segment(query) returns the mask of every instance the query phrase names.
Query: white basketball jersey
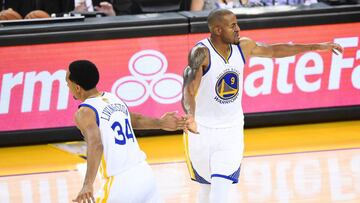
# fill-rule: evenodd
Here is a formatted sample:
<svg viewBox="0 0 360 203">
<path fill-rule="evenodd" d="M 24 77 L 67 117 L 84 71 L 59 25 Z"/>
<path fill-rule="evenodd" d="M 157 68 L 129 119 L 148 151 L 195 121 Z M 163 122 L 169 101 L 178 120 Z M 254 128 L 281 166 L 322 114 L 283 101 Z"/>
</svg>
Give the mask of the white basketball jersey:
<svg viewBox="0 0 360 203">
<path fill-rule="evenodd" d="M 225 128 L 239 125 L 243 125 L 244 119 L 241 101 L 242 101 L 243 75 L 245 60 L 240 45 L 229 45 L 230 51 L 228 58 L 224 58 L 220 55 L 211 42 L 210 39 L 204 39 L 198 43 L 208 47 L 210 57 L 209 60 L 209 67 L 204 73 L 195 99 L 196 103 L 195 118 L 196 122 L 204 126 L 212 128 Z"/>
<path fill-rule="evenodd" d="M 87 99 L 78 107 L 88 107 L 95 111 L 97 123 L 100 129 L 103 148 L 103 155 L 100 167 L 100 171 L 104 177 L 114 176 L 144 161 L 146 157 L 145 153 L 140 149 L 131 125 L 130 113 L 125 103 L 113 94 L 104 92 L 101 96 Z"/>
</svg>

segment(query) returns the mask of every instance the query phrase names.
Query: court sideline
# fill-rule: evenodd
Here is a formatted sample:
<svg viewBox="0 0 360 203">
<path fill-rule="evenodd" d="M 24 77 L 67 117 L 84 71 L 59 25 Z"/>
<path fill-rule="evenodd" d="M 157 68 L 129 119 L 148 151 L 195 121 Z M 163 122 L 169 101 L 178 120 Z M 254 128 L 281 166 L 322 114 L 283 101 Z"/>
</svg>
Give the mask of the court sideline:
<svg viewBox="0 0 360 203">
<path fill-rule="evenodd" d="M 360 121 L 339 122 L 287 126 L 247 129 L 245 131 L 245 155 L 239 184 L 233 189 L 238 191 L 231 202 L 342 202 L 352 203 L 360 202 Z M 84 154 L 86 147 L 83 142 L 73 142 L 44 145 L 0 148 L 0 203 L 16 202 L 70 202 L 79 190 L 85 170 L 85 160 L 79 156 Z M 181 135 L 139 138 L 140 147 L 148 154 L 148 160 L 154 170 L 161 193 L 166 202 L 195 202 L 197 185 L 189 180 L 184 159 L 184 153 Z M 95 186 L 99 188 L 99 180 Z"/>
</svg>

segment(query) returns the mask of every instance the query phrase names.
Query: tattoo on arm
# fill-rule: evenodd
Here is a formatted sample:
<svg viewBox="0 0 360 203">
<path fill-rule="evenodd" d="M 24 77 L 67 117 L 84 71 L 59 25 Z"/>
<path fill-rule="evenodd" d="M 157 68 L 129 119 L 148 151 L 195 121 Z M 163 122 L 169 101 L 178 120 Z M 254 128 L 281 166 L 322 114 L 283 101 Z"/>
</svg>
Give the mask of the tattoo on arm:
<svg viewBox="0 0 360 203">
<path fill-rule="evenodd" d="M 188 114 L 192 114 L 194 113 L 195 105 L 195 94 L 198 87 L 194 84 L 195 78 L 199 71 L 203 72 L 202 71 L 203 66 L 206 58 L 207 48 L 203 46 L 200 45 L 195 47 L 190 51 L 188 58 L 188 63 L 189 65 L 185 68 L 183 78 L 184 78 L 183 89 L 183 94 L 182 103 L 184 111 Z"/>
<path fill-rule="evenodd" d="M 205 47 L 200 45 L 195 47 L 190 51 L 190 52 L 188 56 L 188 63 L 189 65 L 185 68 L 184 75 L 184 86 L 188 85 L 188 84 L 194 80 L 197 73 L 203 64 L 206 57 L 206 53 L 207 51 Z"/>
<path fill-rule="evenodd" d="M 203 63 L 206 57 L 207 50 L 206 47 L 200 45 L 195 47 L 194 47 L 189 54 L 188 58 L 188 62 L 190 67 L 195 70 L 198 70 Z"/>
<path fill-rule="evenodd" d="M 182 106 L 186 114 L 191 114 L 191 107 L 189 99 L 189 93 L 188 88 L 189 90 L 189 84 L 195 79 L 196 71 L 195 71 L 189 66 L 187 66 L 184 71 L 184 75 L 183 76 L 184 80 L 183 85 L 183 93 L 182 102 Z"/>
</svg>

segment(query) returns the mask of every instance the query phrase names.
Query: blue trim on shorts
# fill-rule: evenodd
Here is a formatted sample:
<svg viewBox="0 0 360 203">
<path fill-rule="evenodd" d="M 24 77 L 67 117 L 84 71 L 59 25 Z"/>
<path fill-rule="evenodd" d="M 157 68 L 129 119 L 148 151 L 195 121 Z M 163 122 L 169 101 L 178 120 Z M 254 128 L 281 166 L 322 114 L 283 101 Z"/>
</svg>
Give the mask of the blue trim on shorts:
<svg viewBox="0 0 360 203">
<path fill-rule="evenodd" d="M 212 177 L 210 178 L 217 177 L 218 177 L 226 179 L 233 181 L 233 183 L 238 183 L 238 179 L 233 178 L 229 176 L 218 174 L 214 174 L 210 176 Z"/>
<path fill-rule="evenodd" d="M 233 181 L 233 184 L 238 183 L 238 181 L 240 174 L 241 164 L 240 166 L 234 173 L 230 175 L 214 174 L 211 175 L 211 178 L 216 177 L 218 177 L 226 179 Z"/>
<path fill-rule="evenodd" d="M 191 166 L 194 172 L 195 178 L 196 179 L 192 179 L 192 180 L 202 184 L 210 184 L 210 182 L 209 182 L 199 175 L 192 165 L 191 163 Z"/>
<path fill-rule="evenodd" d="M 78 108 L 83 107 L 87 107 L 91 109 L 95 112 L 96 116 L 96 122 L 99 127 L 99 116 L 97 111 L 96 108 L 88 104 L 80 104 L 78 107 Z"/>
</svg>

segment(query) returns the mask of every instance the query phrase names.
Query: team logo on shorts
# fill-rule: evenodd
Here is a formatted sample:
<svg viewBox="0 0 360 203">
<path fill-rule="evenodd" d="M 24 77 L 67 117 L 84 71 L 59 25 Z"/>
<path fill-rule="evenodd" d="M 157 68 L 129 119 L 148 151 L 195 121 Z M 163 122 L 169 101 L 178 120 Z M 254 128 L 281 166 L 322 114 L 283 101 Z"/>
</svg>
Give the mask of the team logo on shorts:
<svg viewBox="0 0 360 203">
<path fill-rule="evenodd" d="M 218 97 L 224 100 L 228 100 L 233 98 L 237 96 L 239 91 L 239 77 L 238 73 L 234 72 L 235 71 L 231 71 L 225 73 L 221 76 L 219 78 L 216 85 L 216 93 Z"/>
</svg>

